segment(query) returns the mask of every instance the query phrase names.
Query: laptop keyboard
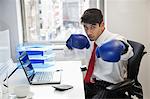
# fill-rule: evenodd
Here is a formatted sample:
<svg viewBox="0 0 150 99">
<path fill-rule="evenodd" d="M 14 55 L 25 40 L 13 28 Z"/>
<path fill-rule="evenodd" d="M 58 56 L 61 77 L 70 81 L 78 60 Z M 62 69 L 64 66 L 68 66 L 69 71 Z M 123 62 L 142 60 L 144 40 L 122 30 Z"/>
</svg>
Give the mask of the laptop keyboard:
<svg viewBox="0 0 150 99">
<path fill-rule="evenodd" d="M 36 72 L 35 76 L 34 77 L 33 81 L 40 82 L 53 82 L 51 83 L 56 82 L 60 81 L 60 72 L 53 71 L 55 72 Z"/>
<path fill-rule="evenodd" d="M 37 72 L 35 76 L 34 75 L 34 79 L 37 79 L 37 81 L 51 81 L 49 80 L 53 79 L 53 72 Z"/>
</svg>

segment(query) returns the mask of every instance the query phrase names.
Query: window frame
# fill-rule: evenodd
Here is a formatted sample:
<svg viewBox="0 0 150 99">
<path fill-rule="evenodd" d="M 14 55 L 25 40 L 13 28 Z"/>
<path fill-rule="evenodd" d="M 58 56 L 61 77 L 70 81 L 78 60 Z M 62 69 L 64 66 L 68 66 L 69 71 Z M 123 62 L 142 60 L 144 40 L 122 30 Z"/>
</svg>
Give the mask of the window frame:
<svg viewBox="0 0 150 99">
<path fill-rule="evenodd" d="M 26 28 L 27 28 L 26 25 L 25 10 L 24 6 L 25 4 L 24 0 L 20 0 L 21 9 L 21 13 L 22 17 L 21 15 L 22 19 L 22 25 L 23 29 L 22 27 L 23 31 L 23 43 L 33 43 L 48 44 L 54 44 L 59 45 L 57 44 L 64 45 L 66 42 L 63 40 L 56 40 L 42 41 L 29 41 L 27 40 L 28 38 L 27 39 L 28 35 Z M 104 1 L 102 0 L 94 0 L 96 2 L 97 8 L 101 8 L 103 11 L 104 13 Z M 92 0 L 91 1 L 89 0 L 84 0 L 82 1 L 87 1 L 91 2 Z M 99 4 L 100 3 L 102 4 Z"/>
</svg>

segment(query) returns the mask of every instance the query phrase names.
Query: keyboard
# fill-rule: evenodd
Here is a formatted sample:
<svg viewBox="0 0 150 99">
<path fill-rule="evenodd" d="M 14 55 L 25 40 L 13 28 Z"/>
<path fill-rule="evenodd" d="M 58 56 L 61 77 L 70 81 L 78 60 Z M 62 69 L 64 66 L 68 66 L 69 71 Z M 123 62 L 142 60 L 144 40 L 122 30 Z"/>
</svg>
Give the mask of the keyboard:
<svg viewBox="0 0 150 99">
<path fill-rule="evenodd" d="M 53 71 L 49 72 L 36 72 L 36 74 L 34 76 L 33 80 L 31 81 L 39 83 L 41 82 L 42 84 L 42 82 L 47 83 L 45 82 L 50 83 L 60 83 L 61 76 L 60 78 L 61 74 L 60 76 L 60 71 Z"/>
<path fill-rule="evenodd" d="M 51 81 L 49 80 L 53 79 L 53 72 L 36 72 L 36 76 L 35 74 L 34 79 L 36 79 L 38 81 Z"/>
</svg>

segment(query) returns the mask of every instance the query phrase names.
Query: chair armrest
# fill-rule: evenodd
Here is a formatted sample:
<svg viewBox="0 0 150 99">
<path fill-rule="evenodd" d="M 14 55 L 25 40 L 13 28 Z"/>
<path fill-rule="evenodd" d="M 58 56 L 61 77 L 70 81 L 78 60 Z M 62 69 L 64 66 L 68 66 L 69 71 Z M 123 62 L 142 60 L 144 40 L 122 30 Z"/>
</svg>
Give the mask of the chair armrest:
<svg viewBox="0 0 150 99">
<path fill-rule="evenodd" d="M 136 81 L 129 79 L 127 79 L 123 81 L 113 85 L 111 85 L 105 88 L 108 90 L 113 91 L 118 91 L 122 90 L 123 92 L 123 90 L 127 91 L 130 87 L 131 89 L 131 87 L 135 82 Z"/>
</svg>

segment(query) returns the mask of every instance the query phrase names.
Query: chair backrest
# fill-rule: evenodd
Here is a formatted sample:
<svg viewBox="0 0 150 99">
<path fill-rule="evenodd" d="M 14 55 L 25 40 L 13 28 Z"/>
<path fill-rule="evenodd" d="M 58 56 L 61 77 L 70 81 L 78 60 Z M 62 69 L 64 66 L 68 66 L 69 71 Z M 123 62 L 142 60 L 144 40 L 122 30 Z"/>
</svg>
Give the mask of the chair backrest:
<svg viewBox="0 0 150 99">
<path fill-rule="evenodd" d="M 139 71 L 140 63 L 143 56 L 146 52 L 144 52 L 145 46 L 142 44 L 134 41 L 128 40 L 128 43 L 132 46 L 134 54 L 129 60 L 127 69 L 128 73 L 127 75 L 128 77 L 126 78 L 137 80 L 137 78 Z"/>
</svg>

